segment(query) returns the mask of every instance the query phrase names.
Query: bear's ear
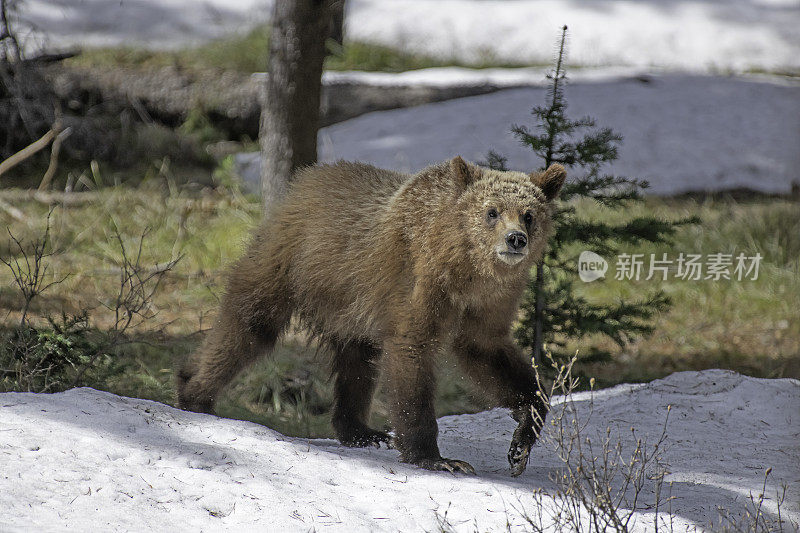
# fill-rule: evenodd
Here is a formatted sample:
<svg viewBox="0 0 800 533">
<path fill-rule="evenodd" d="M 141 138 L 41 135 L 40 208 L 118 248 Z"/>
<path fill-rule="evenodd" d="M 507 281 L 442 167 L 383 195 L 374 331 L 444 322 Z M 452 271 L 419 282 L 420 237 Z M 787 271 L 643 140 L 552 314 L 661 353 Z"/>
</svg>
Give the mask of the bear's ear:
<svg viewBox="0 0 800 533">
<path fill-rule="evenodd" d="M 566 178 L 566 171 L 562 165 L 556 163 L 551 165 L 548 169 L 541 173 L 531 173 L 531 181 L 541 189 L 549 201 L 554 200 L 558 195 L 563 185 Z"/>
<path fill-rule="evenodd" d="M 473 180 L 472 172 L 466 162 L 460 156 L 456 156 L 451 160 L 450 164 L 455 180 L 460 186 L 465 187 L 470 184 Z"/>
</svg>

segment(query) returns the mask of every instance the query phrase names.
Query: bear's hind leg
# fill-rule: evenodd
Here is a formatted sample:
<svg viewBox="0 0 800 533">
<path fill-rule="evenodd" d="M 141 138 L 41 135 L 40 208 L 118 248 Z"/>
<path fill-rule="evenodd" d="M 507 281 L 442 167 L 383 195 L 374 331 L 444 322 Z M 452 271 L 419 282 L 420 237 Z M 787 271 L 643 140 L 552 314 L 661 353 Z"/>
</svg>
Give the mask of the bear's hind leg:
<svg viewBox="0 0 800 533">
<path fill-rule="evenodd" d="M 256 334 L 249 331 L 230 316 L 222 316 L 209 333 L 203 345 L 188 358 L 178 373 L 177 378 L 178 406 L 182 409 L 199 412 L 211 413 L 218 394 L 240 371 L 260 357 L 273 349 L 280 331 L 266 330 Z"/>
<path fill-rule="evenodd" d="M 368 425 L 370 408 L 378 377 L 377 361 L 381 351 L 369 343 L 353 341 L 345 342 L 336 341 L 331 343 L 334 352 L 333 369 L 335 374 L 334 399 L 332 422 L 337 439 L 346 446 L 361 447 L 373 445 L 378 446 L 383 442 L 389 443 L 390 437 L 387 433 L 371 429 Z"/>
<path fill-rule="evenodd" d="M 207 336 L 202 346 L 187 359 L 177 376 L 178 403 L 180 408 L 193 411 L 210 413 L 221 390 L 244 368 L 273 349 L 277 340 L 288 324 L 292 313 L 289 303 L 282 293 L 265 283 L 260 287 L 251 280 L 258 279 L 248 271 L 243 269 L 234 273 L 219 310 L 217 321 Z"/>
</svg>

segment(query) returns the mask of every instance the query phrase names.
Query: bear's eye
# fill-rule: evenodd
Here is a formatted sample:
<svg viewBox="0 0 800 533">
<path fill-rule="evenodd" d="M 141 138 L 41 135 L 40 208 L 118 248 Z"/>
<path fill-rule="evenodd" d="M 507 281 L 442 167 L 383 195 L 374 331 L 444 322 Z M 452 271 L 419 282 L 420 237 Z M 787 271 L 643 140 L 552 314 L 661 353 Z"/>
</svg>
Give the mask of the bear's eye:
<svg viewBox="0 0 800 533">
<path fill-rule="evenodd" d="M 530 212 L 526 212 L 523 218 L 526 225 L 530 226 L 533 220 L 533 217 L 531 213 Z"/>
<path fill-rule="evenodd" d="M 491 222 L 497 219 L 499 215 L 497 209 L 493 208 L 488 209 L 488 210 L 486 215 L 488 220 Z"/>
</svg>

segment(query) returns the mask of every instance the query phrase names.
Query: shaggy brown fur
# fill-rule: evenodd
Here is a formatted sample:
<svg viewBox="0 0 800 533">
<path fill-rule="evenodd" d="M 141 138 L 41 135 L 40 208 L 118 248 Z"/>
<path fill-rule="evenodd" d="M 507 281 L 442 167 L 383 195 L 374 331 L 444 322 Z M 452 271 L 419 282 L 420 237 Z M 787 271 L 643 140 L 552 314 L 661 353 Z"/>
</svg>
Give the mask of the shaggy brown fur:
<svg viewBox="0 0 800 533">
<path fill-rule="evenodd" d="M 180 407 L 209 413 L 218 393 L 244 366 L 270 350 L 293 316 L 333 348 L 336 379 L 333 426 L 341 443 L 358 446 L 387 441 L 388 435 L 368 428 L 369 409 L 380 362 L 387 376 L 396 445 L 403 460 L 430 469 L 472 472 L 468 463 L 441 458 L 437 443 L 437 424 L 434 409 L 434 363 L 438 351 L 451 349 L 471 378 L 501 405 L 514 409 L 529 449 L 538 434 L 545 413 L 534 371 L 511 339 L 510 330 L 531 265 L 543 254 L 550 225 L 551 206 L 565 179 L 565 170 L 556 164 L 543 173 L 498 172 L 469 164 L 458 157 L 410 176 L 358 163 L 343 162 L 300 170 L 286 198 L 265 218 L 246 254 L 232 268 L 218 318 L 202 347 L 190 357 L 177 378 Z"/>
</svg>

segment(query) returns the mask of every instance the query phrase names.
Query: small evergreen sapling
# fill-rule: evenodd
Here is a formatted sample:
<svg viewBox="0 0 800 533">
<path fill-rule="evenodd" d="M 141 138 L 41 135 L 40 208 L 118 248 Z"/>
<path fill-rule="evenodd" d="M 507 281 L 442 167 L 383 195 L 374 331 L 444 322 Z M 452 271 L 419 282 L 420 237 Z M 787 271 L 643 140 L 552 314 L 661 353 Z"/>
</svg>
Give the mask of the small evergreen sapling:
<svg viewBox="0 0 800 533">
<path fill-rule="evenodd" d="M 551 82 L 547 95 L 546 105 L 533 107 L 535 126 L 532 130 L 516 124 L 511 130 L 516 138 L 531 149 L 540 158 L 542 170 L 555 162 L 570 168 L 570 180 L 565 184 L 561 194 L 562 201 L 554 215 L 554 231 L 547 254 L 536 267 L 523 301 L 521 319 L 515 334 L 521 345 L 532 349 L 534 362 L 541 363 L 544 343 L 552 344 L 554 357 L 560 359 L 566 355 L 557 350 L 564 347 L 564 339 L 577 339 L 593 334 L 603 334 L 622 346 L 633 338 L 651 333 L 653 328 L 651 320 L 655 314 L 669 308 L 670 301 L 662 291 L 656 291 L 637 301 L 618 301 L 612 304 L 596 303 L 576 294 L 574 283 L 577 274 L 574 253 L 576 243 L 607 258 L 617 254 L 621 245 L 667 242 L 679 225 L 695 222 L 691 220 L 669 221 L 649 216 L 631 218 L 619 224 L 586 219 L 577 212 L 571 199 L 590 198 L 609 210 L 624 209 L 628 203 L 642 200 L 642 191 L 649 185 L 645 181 L 600 173 L 602 166 L 616 159 L 622 137 L 608 128 L 599 128 L 592 117 L 572 119 L 566 115 L 567 104 L 564 93 L 566 81 L 565 48 L 567 27 L 563 26 L 554 69 L 547 77 Z M 493 168 L 506 169 L 507 159 L 490 150 L 486 164 Z M 581 355 L 582 360 L 603 358 L 604 354 Z"/>
</svg>

